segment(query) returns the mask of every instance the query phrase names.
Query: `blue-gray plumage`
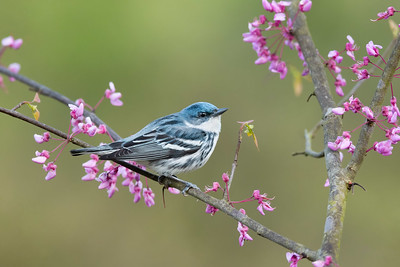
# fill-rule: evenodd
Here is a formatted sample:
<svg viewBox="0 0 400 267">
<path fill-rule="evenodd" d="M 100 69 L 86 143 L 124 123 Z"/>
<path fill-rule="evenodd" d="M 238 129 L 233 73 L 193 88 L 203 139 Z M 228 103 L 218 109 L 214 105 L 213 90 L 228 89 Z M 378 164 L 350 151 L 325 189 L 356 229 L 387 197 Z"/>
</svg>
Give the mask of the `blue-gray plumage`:
<svg viewBox="0 0 400 267">
<path fill-rule="evenodd" d="M 198 102 L 187 107 L 179 112 L 157 119 L 150 123 L 137 133 L 129 137 L 116 141 L 112 143 L 95 147 L 71 150 L 71 154 L 74 156 L 85 154 L 98 154 L 102 160 L 131 160 L 152 169 L 161 175 L 170 176 L 183 172 L 194 170 L 203 166 L 209 159 L 216 145 L 221 128 L 221 115 L 228 109 L 224 108 L 219 109 L 210 103 L 202 102 Z"/>
</svg>

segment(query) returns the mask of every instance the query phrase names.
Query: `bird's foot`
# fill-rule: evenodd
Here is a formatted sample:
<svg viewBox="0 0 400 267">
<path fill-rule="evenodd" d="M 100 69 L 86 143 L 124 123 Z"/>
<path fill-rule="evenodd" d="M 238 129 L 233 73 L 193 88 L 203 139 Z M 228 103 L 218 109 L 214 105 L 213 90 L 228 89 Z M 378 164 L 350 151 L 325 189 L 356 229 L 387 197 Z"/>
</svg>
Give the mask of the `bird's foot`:
<svg viewBox="0 0 400 267">
<path fill-rule="evenodd" d="M 187 191 L 192 188 L 200 190 L 198 186 L 194 184 L 180 179 L 175 176 L 171 176 L 167 178 L 169 178 L 183 183 L 185 184 L 185 185 L 184 189 L 180 192 L 185 196 L 187 196 Z M 159 176 L 158 178 L 158 182 L 165 185 L 165 183 L 163 181 L 166 176 Z M 167 187 L 169 187 L 168 185 Z"/>
</svg>

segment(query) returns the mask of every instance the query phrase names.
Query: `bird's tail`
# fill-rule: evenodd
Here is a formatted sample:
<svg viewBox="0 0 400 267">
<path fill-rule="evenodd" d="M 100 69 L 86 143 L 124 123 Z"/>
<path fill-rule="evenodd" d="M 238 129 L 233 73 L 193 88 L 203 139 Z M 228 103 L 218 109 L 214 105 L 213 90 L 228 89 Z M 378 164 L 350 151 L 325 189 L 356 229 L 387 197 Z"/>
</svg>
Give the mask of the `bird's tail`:
<svg viewBox="0 0 400 267">
<path fill-rule="evenodd" d="M 102 145 L 102 146 L 86 148 L 76 149 L 70 150 L 71 155 L 74 156 L 78 156 L 86 154 L 92 154 L 103 155 L 111 153 L 115 150 L 108 145 Z"/>
</svg>

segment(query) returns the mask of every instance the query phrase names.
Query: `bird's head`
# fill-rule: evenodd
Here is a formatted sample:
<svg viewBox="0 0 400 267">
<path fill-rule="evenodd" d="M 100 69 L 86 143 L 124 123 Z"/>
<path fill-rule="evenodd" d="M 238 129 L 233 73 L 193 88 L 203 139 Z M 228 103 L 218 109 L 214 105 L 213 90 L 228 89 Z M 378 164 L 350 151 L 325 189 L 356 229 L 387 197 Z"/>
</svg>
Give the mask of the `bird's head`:
<svg viewBox="0 0 400 267">
<path fill-rule="evenodd" d="M 210 103 L 204 102 L 197 102 L 183 109 L 180 113 L 186 120 L 189 123 L 200 128 L 213 126 L 211 125 L 218 122 L 220 126 L 220 115 L 227 111 L 227 108 L 218 108 Z M 202 125 L 204 127 L 199 127 Z"/>
</svg>

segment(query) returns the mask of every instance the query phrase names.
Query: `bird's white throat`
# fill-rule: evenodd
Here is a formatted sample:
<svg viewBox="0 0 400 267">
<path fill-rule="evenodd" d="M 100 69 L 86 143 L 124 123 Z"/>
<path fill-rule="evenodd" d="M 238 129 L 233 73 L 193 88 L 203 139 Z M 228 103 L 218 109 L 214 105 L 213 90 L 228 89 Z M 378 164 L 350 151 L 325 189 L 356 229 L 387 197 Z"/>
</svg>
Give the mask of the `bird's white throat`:
<svg viewBox="0 0 400 267">
<path fill-rule="evenodd" d="M 191 124 L 187 122 L 186 123 L 188 126 L 202 130 L 207 132 L 218 133 L 221 131 L 221 116 L 216 116 L 218 117 L 214 117 L 206 121 L 201 124 L 197 125 Z"/>
</svg>

